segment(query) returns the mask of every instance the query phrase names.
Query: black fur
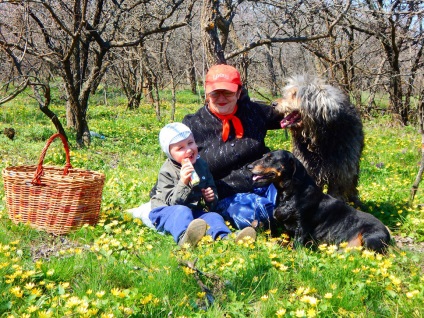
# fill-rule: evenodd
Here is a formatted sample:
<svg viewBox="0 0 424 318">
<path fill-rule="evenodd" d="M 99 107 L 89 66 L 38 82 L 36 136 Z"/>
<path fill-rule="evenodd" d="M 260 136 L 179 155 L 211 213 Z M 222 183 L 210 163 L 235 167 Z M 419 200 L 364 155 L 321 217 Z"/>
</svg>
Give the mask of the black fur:
<svg viewBox="0 0 424 318">
<path fill-rule="evenodd" d="M 286 116 L 281 122 L 281 127 L 290 130 L 292 138 L 292 152 L 301 162 L 320 188 L 327 186 L 327 193 L 340 200 L 354 202 L 357 207 L 361 205 L 357 188 L 359 177 L 359 171 L 360 159 L 364 145 L 364 136 L 362 123 L 358 110 L 350 103 L 348 95 L 336 87 L 328 84 L 323 79 L 310 75 L 292 77 L 283 89 L 284 93 L 282 98 L 275 101 L 273 105 L 277 111 Z"/>
<path fill-rule="evenodd" d="M 344 242 L 349 242 L 359 237 L 366 248 L 384 254 L 391 240 L 389 232 L 382 222 L 372 215 L 355 209 L 344 202 L 322 192 L 313 179 L 307 172 L 301 162 L 288 151 L 278 150 L 266 154 L 260 159 L 250 164 L 248 168 L 252 172 L 254 181 L 257 186 L 264 186 L 273 183 L 278 191 L 277 205 L 274 211 L 274 216 L 278 223 L 282 225 L 289 235 L 303 245 L 310 243 L 320 243 L 338 244 Z"/>
</svg>

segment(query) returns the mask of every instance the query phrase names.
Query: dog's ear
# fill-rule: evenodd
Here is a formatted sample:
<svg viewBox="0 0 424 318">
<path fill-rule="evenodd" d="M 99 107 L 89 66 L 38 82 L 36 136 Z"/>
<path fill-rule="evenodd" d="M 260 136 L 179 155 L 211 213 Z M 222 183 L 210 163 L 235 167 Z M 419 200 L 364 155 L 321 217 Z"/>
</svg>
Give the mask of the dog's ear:
<svg viewBox="0 0 424 318">
<path fill-rule="evenodd" d="M 288 189 L 289 186 L 290 188 L 290 184 L 295 181 L 295 177 L 297 170 L 296 165 L 296 161 L 295 157 L 291 154 L 290 154 L 288 159 L 284 160 L 284 163 L 281 163 L 281 174 L 282 178 L 280 178 L 280 187 L 284 189 Z"/>
<path fill-rule="evenodd" d="M 296 161 L 294 157 L 291 157 L 289 161 L 293 172 L 292 174 L 292 178 L 294 178 L 297 172 L 297 170 Z"/>
<path fill-rule="evenodd" d="M 294 157 L 289 159 L 293 170 L 292 177 L 292 181 L 293 183 L 297 183 L 304 179 L 305 169 L 302 169 L 303 167 L 300 161 Z"/>
</svg>

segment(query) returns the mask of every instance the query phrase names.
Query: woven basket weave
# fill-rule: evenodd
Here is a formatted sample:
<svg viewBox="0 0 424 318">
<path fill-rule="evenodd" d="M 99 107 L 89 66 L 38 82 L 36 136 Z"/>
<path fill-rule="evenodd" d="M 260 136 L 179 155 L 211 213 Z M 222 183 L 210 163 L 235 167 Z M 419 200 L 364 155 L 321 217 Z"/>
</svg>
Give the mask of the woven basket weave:
<svg viewBox="0 0 424 318">
<path fill-rule="evenodd" d="M 15 223 L 27 223 L 34 228 L 55 234 L 65 234 L 80 227 L 85 224 L 95 225 L 98 221 L 105 176 L 101 173 L 82 169 L 72 168 L 70 161 L 69 148 L 66 140 L 62 134 L 54 134 L 47 142 L 40 156 L 38 165 L 28 166 L 15 166 L 4 168 L 2 172 L 6 197 L 6 205 L 10 219 Z M 44 157 L 49 146 L 55 138 L 61 138 L 66 154 L 66 163 L 64 168 L 48 166 L 43 166 Z"/>
</svg>

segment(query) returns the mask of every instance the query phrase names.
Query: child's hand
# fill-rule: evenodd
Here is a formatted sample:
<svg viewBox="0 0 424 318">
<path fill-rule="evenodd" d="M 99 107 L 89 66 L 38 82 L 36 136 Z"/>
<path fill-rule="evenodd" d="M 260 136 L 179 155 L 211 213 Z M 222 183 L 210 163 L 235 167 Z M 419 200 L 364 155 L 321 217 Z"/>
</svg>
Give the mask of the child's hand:
<svg viewBox="0 0 424 318">
<path fill-rule="evenodd" d="M 191 175 L 194 170 L 194 168 L 189 159 L 184 159 L 182 163 L 180 174 L 180 180 L 186 185 L 188 185 L 191 179 Z"/>
<path fill-rule="evenodd" d="M 203 197 L 206 202 L 210 202 L 214 201 L 215 197 L 214 191 L 209 187 L 205 189 L 201 189 Z"/>
</svg>

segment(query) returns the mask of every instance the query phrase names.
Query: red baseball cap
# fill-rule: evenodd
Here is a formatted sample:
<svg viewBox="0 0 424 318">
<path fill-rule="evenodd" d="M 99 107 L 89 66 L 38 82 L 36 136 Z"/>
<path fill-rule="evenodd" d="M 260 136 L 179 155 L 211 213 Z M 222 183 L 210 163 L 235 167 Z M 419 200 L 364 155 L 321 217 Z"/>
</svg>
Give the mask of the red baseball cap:
<svg viewBox="0 0 424 318">
<path fill-rule="evenodd" d="M 208 71 L 206 75 L 205 84 L 205 93 L 208 94 L 213 91 L 221 89 L 230 91 L 235 93 L 238 89 L 238 87 L 242 85 L 240 74 L 237 69 L 229 65 L 222 64 L 218 65 L 213 65 Z"/>
</svg>

